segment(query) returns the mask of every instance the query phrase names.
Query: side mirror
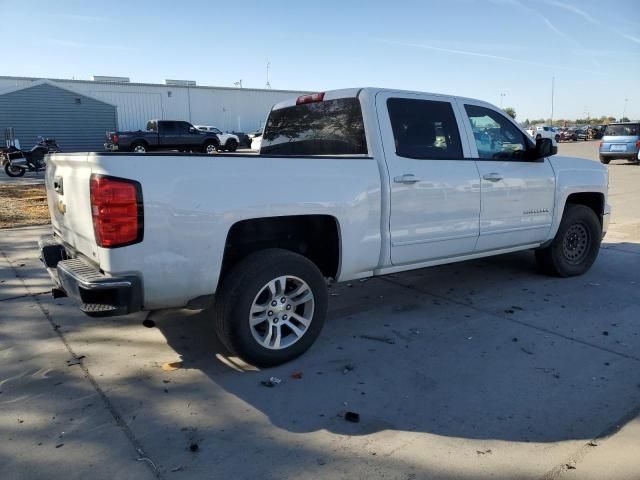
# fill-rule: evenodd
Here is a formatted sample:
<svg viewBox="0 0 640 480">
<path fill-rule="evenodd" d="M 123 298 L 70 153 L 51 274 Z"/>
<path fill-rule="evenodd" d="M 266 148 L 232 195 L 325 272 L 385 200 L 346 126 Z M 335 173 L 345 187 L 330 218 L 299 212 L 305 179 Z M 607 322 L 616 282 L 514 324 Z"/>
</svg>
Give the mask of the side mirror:
<svg viewBox="0 0 640 480">
<path fill-rule="evenodd" d="M 536 144 L 535 148 L 532 152 L 532 156 L 531 160 L 536 161 L 543 161 L 547 157 L 557 154 L 557 146 L 554 146 L 552 140 L 548 138 L 540 138 L 536 140 Z"/>
</svg>

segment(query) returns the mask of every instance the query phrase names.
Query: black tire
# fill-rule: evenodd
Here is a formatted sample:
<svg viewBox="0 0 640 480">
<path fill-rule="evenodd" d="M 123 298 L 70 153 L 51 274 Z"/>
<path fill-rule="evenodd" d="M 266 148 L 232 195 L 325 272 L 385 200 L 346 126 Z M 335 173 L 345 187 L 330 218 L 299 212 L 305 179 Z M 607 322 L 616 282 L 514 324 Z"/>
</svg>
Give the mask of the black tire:
<svg viewBox="0 0 640 480">
<path fill-rule="evenodd" d="M 229 351 L 251 364 L 263 367 L 279 365 L 297 357 L 306 351 L 314 342 L 319 335 L 325 320 L 328 301 L 327 287 L 324 277 L 315 264 L 301 255 L 283 249 L 266 249 L 250 255 L 238 263 L 224 279 L 216 295 L 214 311 L 215 329 L 220 340 Z M 279 349 L 272 349 L 260 344 L 254 335 L 249 319 L 252 305 L 269 282 L 284 275 L 294 276 L 306 283 L 313 295 L 313 311 L 310 322 L 302 335 L 293 343 L 287 347 Z M 265 328 L 273 328 L 273 320 L 267 320 Z M 288 335 L 294 334 L 287 328 Z M 289 337 L 282 336 L 283 340 Z M 280 329 L 285 330 L 281 324 Z"/>
<path fill-rule="evenodd" d="M 226 147 L 225 145 L 226 150 L 230 152 L 234 152 L 237 150 L 238 144 L 234 139 L 229 139 L 226 143 Z"/>
<path fill-rule="evenodd" d="M 12 166 L 10 163 L 6 163 L 4 169 L 7 176 L 15 178 L 17 177 L 21 177 L 25 175 L 26 169 Z"/>
<path fill-rule="evenodd" d="M 219 144 L 212 140 L 208 140 L 206 141 L 205 141 L 202 147 L 202 152 L 208 154 L 213 154 L 219 150 Z"/>
<path fill-rule="evenodd" d="M 560 139 L 560 136 L 556 134 L 555 136 L 555 140 L 557 143 Z"/>
<path fill-rule="evenodd" d="M 131 152 L 143 154 L 147 152 L 148 150 L 148 145 L 144 142 L 138 141 L 132 143 L 130 148 Z"/>
<path fill-rule="evenodd" d="M 599 158 L 601 163 L 607 165 L 609 164 L 611 159 L 601 156 Z"/>
<path fill-rule="evenodd" d="M 588 271 L 598 256 L 602 235 L 602 227 L 597 215 L 593 210 L 583 205 L 567 204 L 558 230 L 550 245 L 535 251 L 536 259 L 540 268 L 544 273 L 555 276 L 566 277 L 581 275 Z"/>
<path fill-rule="evenodd" d="M 536 140 L 542 138 L 541 134 L 537 134 L 535 138 Z"/>
</svg>

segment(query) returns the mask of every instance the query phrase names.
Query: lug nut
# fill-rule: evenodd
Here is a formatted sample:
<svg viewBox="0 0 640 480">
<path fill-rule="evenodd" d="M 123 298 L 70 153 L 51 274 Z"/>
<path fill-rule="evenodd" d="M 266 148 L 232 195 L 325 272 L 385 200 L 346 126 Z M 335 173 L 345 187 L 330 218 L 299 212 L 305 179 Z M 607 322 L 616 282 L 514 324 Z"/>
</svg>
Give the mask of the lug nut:
<svg viewBox="0 0 640 480">
<path fill-rule="evenodd" d="M 282 317 L 283 320 L 287 320 L 288 317 L 285 313 Z"/>
<path fill-rule="evenodd" d="M 287 305 L 286 308 L 286 310 L 291 310 L 291 305 Z"/>
<path fill-rule="evenodd" d="M 273 311 L 268 311 L 268 316 L 272 316 L 273 315 Z"/>
<path fill-rule="evenodd" d="M 271 302 L 271 304 L 273 307 L 277 306 L 277 302 L 275 300 Z"/>
<path fill-rule="evenodd" d="M 273 323 L 276 324 L 277 324 L 279 320 L 277 317 L 273 319 Z"/>
<path fill-rule="evenodd" d="M 284 303 L 286 302 L 286 298 L 284 297 L 282 297 L 280 301 L 282 302 L 280 303 Z"/>
</svg>

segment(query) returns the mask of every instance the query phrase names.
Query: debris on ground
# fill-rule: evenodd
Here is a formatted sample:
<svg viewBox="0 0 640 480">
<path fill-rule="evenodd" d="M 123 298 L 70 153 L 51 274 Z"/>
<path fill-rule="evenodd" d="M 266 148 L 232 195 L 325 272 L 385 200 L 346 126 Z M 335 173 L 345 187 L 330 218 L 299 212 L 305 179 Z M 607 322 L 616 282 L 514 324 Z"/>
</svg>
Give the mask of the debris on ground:
<svg viewBox="0 0 640 480">
<path fill-rule="evenodd" d="M 181 471 L 185 468 L 182 466 L 177 466 L 170 469 L 170 472 L 176 472 Z"/>
<path fill-rule="evenodd" d="M 512 342 L 518 342 L 518 338 L 517 337 L 513 337 L 512 340 Z"/>
<path fill-rule="evenodd" d="M 82 355 L 78 356 L 73 358 L 75 359 L 67 360 L 66 362 L 68 367 L 69 366 L 79 365 L 81 364 L 81 360 L 85 358 L 85 355 Z"/>
<path fill-rule="evenodd" d="M 533 355 L 535 354 L 531 351 L 523 347 L 522 346 L 521 351 L 523 351 L 525 353 L 529 355 Z"/>
<path fill-rule="evenodd" d="M 505 308 L 504 313 L 510 314 L 514 314 L 516 312 L 512 309 L 506 309 Z"/>
<path fill-rule="evenodd" d="M 602 335 L 607 336 L 609 335 L 609 332 L 608 331 L 604 331 L 603 330 Z"/>
<path fill-rule="evenodd" d="M 351 364 L 347 364 L 343 366 L 342 371 L 343 374 L 347 374 L 349 372 L 354 370 L 355 368 L 355 366 Z"/>
<path fill-rule="evenodd" d="M 281 383 L 281 379 L 276 377 L 271 376 L 269 380 L 264 380 L 259 383 L 264 386 L 270 388 L 272 388 L 276 386 Z"/>
<path fill-rule="evenodd" d="M 395 340 L 389 337 L 383 336 L 364 335 L 360 335 L 360 338 L 370 340 L 381 342 L 389 344 L 395 344 Z"/>
<path fill-rule="evenodd" d="M 174 362 L 167 362 L 162 365 L 162 370 L 165 371 L 169 372 L 170 371 L 174 371 L 183 367 L 183 362 L 181 361 L 176 361 Z"/>
<path fill-rule="evenodd" d="M 189 450 L 194 453 L 199 451 L 199 445 L 196 443 L 191 443 L 189 447 Z"/>
<path fill-rule="evenodd" d="M 575 466 L 571 464 L 567 463 L 566 465 L 565 463 L 565 467 L 570 470 L 576 469 L 576 466 Z"/>
<path fill-rule="evenodd" d="M 476 453 L 479 455 L 491 454 L 492 453 L 492 449 L 487 449 L 485 450 L 476 450 Z"/>
<path fill-rule="evenodd" d="M 596 441 L 592 440 L 588 442 L 587 445 L 588 446 L 594 447 L 598 446 L 598 443 Z"/>
<path fill-rule="evenodd" d="M 59 443 L 61 444 L 57 444 L 55 447 L 56 449 L 61 447 L 64 446 L 64 443 Z"/>
<path fill-rule="evenodd" d="M 303 375 L 303 372 L 299 371 L 301 372 L 295 372 L 291 374 L 291 378 L 294 379 L 298 379 L 296 380 L 302 379 Z"/>
<path fill-rule="evenodd" d="M 416 328 L 410 328 L 409 331 L 414 335 L 418 335 L 420 334 L 420 330 Z"/>
<path fill-rule="evenodd" d="M 358 413 L 350 411 L 346 411 L 344 415 L 344 419 L 349 422 L 356 423 L 360 422 L 360 416 Z"/>
</svg>

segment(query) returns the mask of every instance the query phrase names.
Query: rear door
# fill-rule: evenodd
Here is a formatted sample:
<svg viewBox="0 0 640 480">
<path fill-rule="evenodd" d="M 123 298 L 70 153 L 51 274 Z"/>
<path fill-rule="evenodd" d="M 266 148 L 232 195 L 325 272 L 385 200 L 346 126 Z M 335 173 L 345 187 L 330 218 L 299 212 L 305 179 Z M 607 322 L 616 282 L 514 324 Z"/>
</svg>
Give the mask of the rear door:
<svg viewBox="0 0 640 480">
<path fill-rule="evenodd" d="M 635 156 L 637 154 L 640 137 L 640 125 L 636 124 L 611 124 L 606 127 L 603 139 L 603 143 L 601 147 L 600 151 L 613 155 L 618 154 L 622 156 Z"/>
<path fill-rule="evenodd" d="M 481 193 L 480 235 L 476 248 L 478 252 L 536 243 L 545 240 L 552 222 L 555 190 L 555 175 L 548 158 L 541 162 L 527 161 L 523 159 L 523 152 L 529 148 L 533 148 L 533 144 L 514 122 L 496 109 L 491 108 L 486 104 L 469 100 L 458 100 L 460 110 L 465 112 L 465 122 L 469 137 L 474 140 L 471 146 L 480 175 Z"/>
<path fill-rule="evenodd" d="M 463 127 L 455 113 L 456 105 L 447 97 L 424 94 L 410 94 L 402 92 L 379 92 L 376 97 L 376 107 L 382 135 L 382 141 L 390 180 L 390 214 L 391 262 L 395 265 L 421 262 L 472 253 L 479 234 L 480 188 L 479 175 L 475 161 L 464 159 L 470 154 Z"/>
<path fill-rule="evenodd" d="M 177 127 L 178 122 L 172 121 L 158 121 L 159 140 L 159 144 L 167 148 L 175 148 L 180 144 L 181 140 L 181 136 L 179 131 Z"/>
<path fill-rule="evenodd" d="M 176 127 L 179 133 L 180 137 L 180 145 L 190 147 L 198 146 L 202 144 L 206 135 L 202 132 L 194 128 L 189 122 L 176 122 Z"/>
</svg>

